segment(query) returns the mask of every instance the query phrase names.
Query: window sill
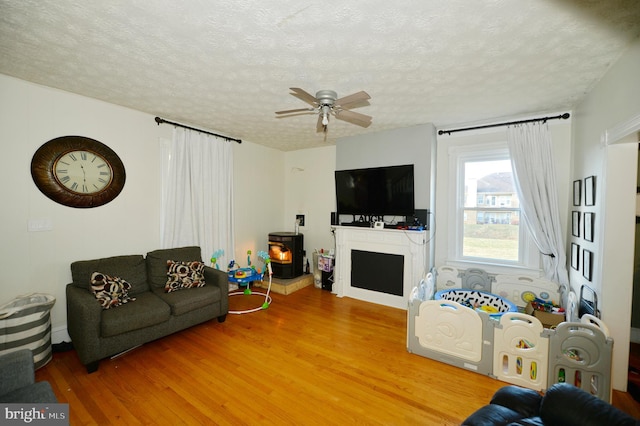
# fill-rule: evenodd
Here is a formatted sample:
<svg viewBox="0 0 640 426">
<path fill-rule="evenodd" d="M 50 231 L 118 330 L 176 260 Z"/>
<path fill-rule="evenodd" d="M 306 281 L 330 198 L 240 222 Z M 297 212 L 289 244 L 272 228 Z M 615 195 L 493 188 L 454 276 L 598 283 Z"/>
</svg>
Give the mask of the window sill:
<svg viewBox="0 0 640 426">
<path fill-rule="evenodd" d="M 534 269 L 521 266 L 518 265 L 510 266 L 499 264 L 494 264 L 483 261 L 473 262 L 475 261 L 446 261 L 445 265 L 457 268 L 458 269 L 464 270 L 472 268 L 481 268 L 489 274 L 494 275 L 508 274 L 511 275 L 524 275 L 537 277 L 541 277 L 545 274 L 542 269 Z"/>
</svg>

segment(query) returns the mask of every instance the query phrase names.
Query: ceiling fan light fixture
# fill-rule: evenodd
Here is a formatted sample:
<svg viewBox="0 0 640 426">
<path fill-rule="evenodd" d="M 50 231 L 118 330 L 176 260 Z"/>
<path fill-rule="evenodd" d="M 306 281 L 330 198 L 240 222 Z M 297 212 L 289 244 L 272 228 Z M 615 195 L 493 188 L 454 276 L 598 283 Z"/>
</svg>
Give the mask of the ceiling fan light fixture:
<svg viewBox="0 0 640 426">
<path fill-rule="evenodd" d="M 371 117 L 367 115 L 362 114 L 351 111 L 351 108 L 355 108 L 369 105 L 368 101 L 370 97 L 366 92 L 362 91 L 340 98 L 337 97 L 337 93 L 332 90 L 321 90 L 317 92 L 315 97 L 304 90 L 300 88 L 290 88 L 291 95 L 310 105 L 312 108 L 296 109 L 275 112 L 279 117 L 297 115 L 303 113 L 311 113 L 315 112 L 318 116 L 316 128 L 318 132 L 324 132 L 326 138 L 327 127 L 329 123 L 329 116 L 334 115 L 337 119 L 366 128 L 371 125 Z"/>
<path fill-rule="evenodd" d="M 322 123 L 324 126 L 328 125 L 329 121 L 329 115 L 331 111 L 331 107 L 328 105 L 323 105 L 321 109 L 322 117 Z"/>
<path fill-rule="evenodd" d="M 335 91 L 331 90 L 321 90 L 316 93 L 316 100 L 322 105 L 333 105 L 335 101 L 337 98 L 337 94 Z"/>
</svg>

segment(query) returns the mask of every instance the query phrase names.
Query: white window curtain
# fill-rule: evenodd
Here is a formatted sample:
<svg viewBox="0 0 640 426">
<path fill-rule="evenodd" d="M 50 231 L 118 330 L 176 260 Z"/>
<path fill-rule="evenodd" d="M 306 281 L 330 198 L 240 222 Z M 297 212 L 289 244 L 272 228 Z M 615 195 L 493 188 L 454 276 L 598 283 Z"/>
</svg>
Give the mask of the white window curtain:
<svg viewBox="0 0 640 426">
<path fill-rule="evenodd" d="M 516 188 L 520 202 L 521 214 L 543 258 L 543 268 L 547 279 L 551 280 L 559 284 L 565 299 L 568 286 L 568 273 L 566 267 L 566 257 L 564 237 L 561 227 L 559 210 L 555 168 L 553 159 L 551 138 L 546 121 L 509 126 L 508 131 L 508 143 Z"/>
<path fill-rule="evenodd" d="M 233 216 L 233 150 L 231 144 L 223 139 L 203 133 L 183 128 L 175 127 L 173 133 L 173 139 L 163 144 L 161 243 L 162 248 L 170 248 L 191 245 L 201 246 L 203 261 L 208 264 L 214 251 L 222 249 L 228 255 L 233 256 L 234 251 Z"/>
</svg>

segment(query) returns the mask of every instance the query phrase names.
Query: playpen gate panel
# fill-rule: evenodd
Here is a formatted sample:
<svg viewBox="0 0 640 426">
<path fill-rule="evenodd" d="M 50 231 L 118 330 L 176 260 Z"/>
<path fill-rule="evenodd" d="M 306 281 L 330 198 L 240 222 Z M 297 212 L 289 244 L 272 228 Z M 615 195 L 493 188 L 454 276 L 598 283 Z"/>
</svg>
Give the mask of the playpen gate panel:
<svg viewBox="0 0 640 426">
<path fill-rule="evenodd" d="M 492 292 L 511 301 L 516 304 L 521 312 L 528 303 L 536 298 L 550 302 L 560 303 L 560 297 L 558 284 L 550 281 L 527 276 L 505 275 L 496 275 L 495 281 L 492 285 Z"/>
<path fill-rule="evenodd" d="M 549 340 L 544 331 L 544 326 L 534 317 L 519 313 L 504 313 L 494 331 L 494 344 L 493 373 L 496 378 L 506 382 L 540 391 L 546 389 L 547 379 Z"/>
<path fill-rule="evenodd" d="M 443 301 L 425 301 L 420 306 L 419 313 L 415 320 L 415 329 L 419 342 L 423 347 L 474 362 L 480 361 L 482 345 L 482 320 L 476 312 L 455 302 L 441 300 Z"/>
<path fill-rule="evenodd" d="M 597 325 L 565 322 L 558 325 L 556 329 L 551 331 L 549 347 L 549 374 L 548 381 L 549 385 L 560 382 L 565 382 L 575 385 L 605 401 L 610 403 L 611 395 L 611 365 L 613 340 L 607 337 L 603 331 Z"/>
<path fill-rule="evenodd" d="M 407 348 L 409 352 L 444 363 L 485 375 L 492 375 L 493 339 L 493 322 L 485 312 L 478 312 L 452 301 L 432 300 L 428 301 L 410 300 L 408 309 Z"/>
<path fill-rule="evenodd" d="M 437 268 L 436 283 L 436 288 L 438 291 L 462 287 L 458 269 L 450 266 L 441 266 Z"/>
</svg>

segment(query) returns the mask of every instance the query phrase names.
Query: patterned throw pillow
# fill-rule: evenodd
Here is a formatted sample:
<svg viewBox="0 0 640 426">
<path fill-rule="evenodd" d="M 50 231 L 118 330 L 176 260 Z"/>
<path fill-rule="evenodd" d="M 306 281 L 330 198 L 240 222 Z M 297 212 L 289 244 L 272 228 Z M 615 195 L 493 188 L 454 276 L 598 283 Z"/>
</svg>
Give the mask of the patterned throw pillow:
<svg viewBox="0 0 640 426">
<path fill-rule="evenodd" d="M 119 306 L 130 301 L 135 301 L 135 298 L 129 297 L 128 292 L 132 285 L 120 277 L 114 277 L 98 272 L 94 272 L 91 277 L 91 287 L 95 296 L 103 308 L 106 309 Z"/>
<path fill-rule="evenodd" d="M 204 274 L 204 263 L 197 261 L 180 262 L 178 261 L 168 260 L 167 263 L 168 267 L 167 278 L 165 289 L 167 293 L 187 288 L 202 287 L 205 285 Z"/>
</svg>

